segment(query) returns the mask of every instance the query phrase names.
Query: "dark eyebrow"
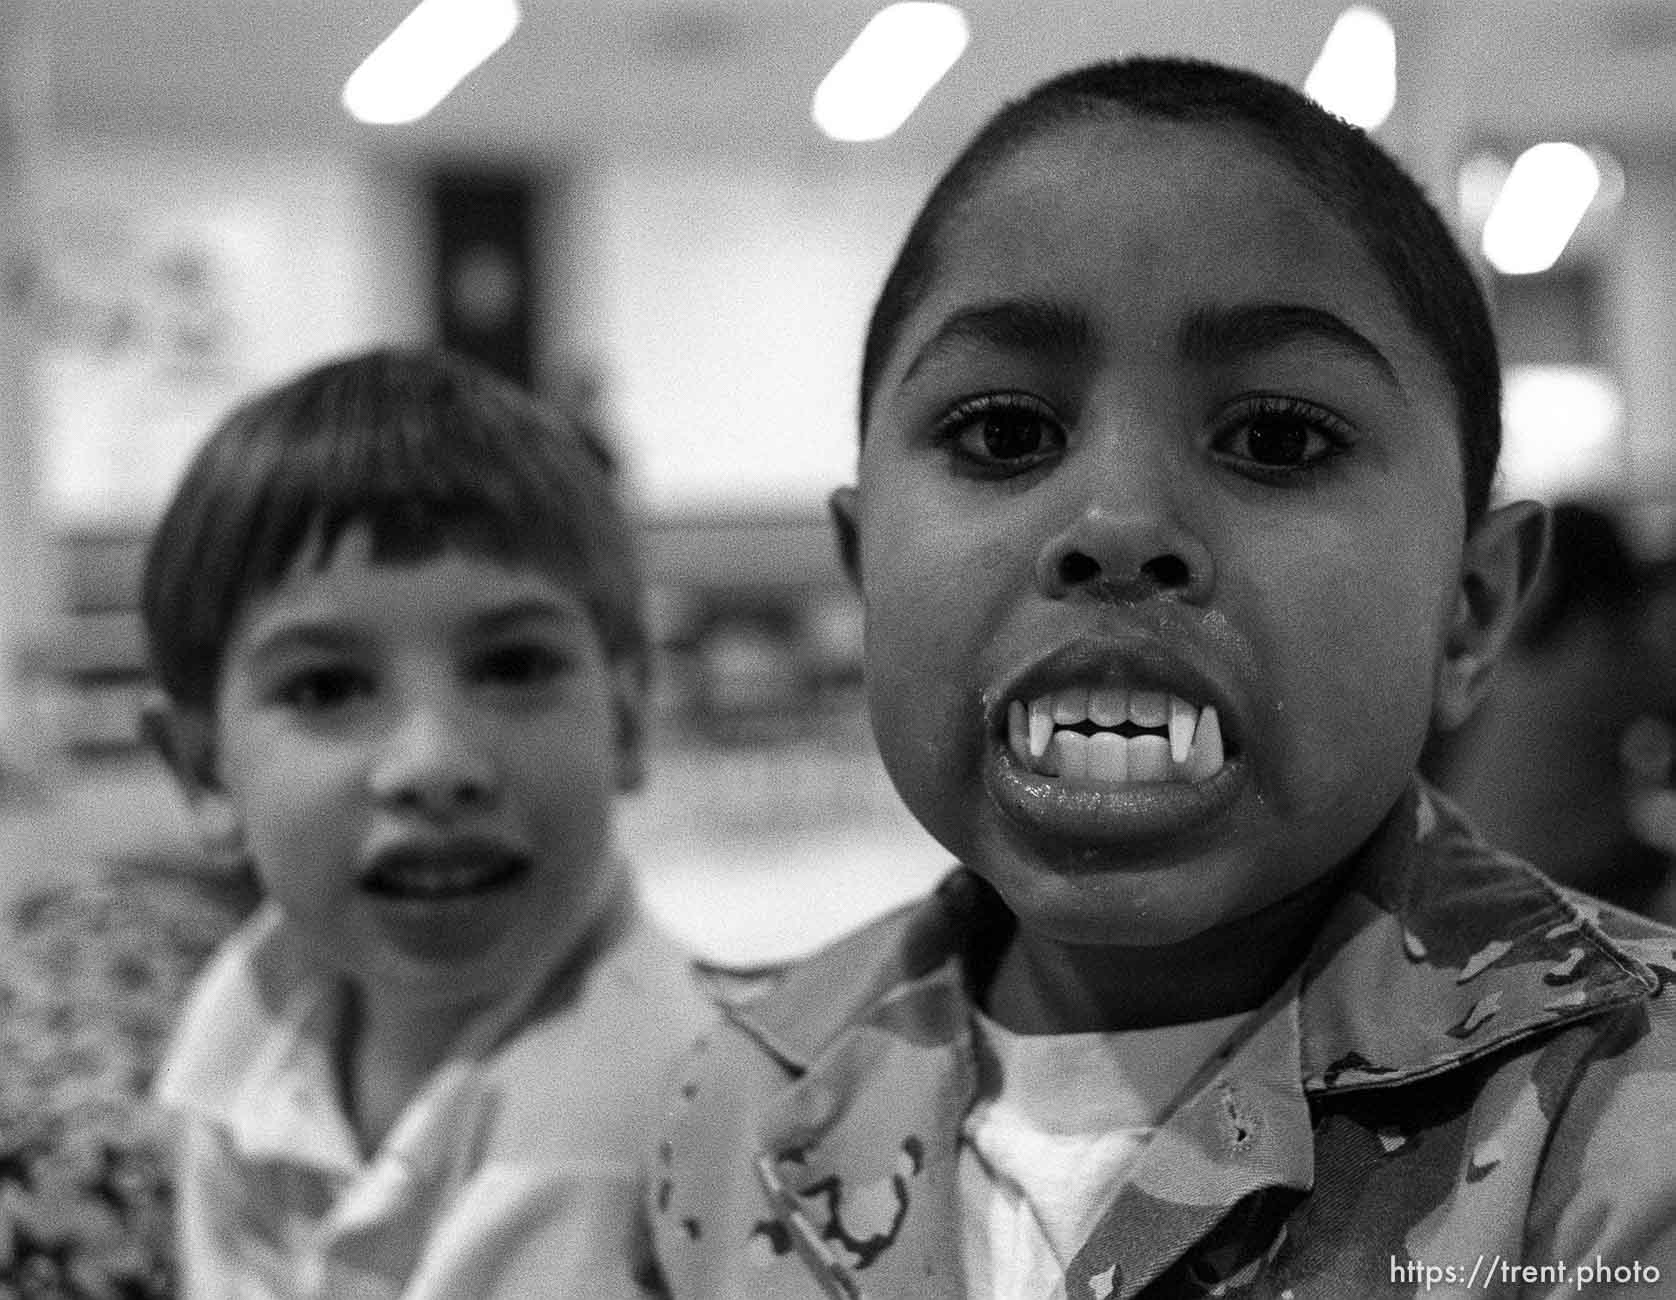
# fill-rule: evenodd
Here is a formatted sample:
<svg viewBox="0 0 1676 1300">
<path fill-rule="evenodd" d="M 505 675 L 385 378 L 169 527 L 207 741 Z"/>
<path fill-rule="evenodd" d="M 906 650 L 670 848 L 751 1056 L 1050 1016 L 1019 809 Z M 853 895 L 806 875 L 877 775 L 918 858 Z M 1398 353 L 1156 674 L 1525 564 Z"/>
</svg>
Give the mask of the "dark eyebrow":
<svg viewBox="0 0 1676 1300">
<path fill-rule="evenodd" d="M 1010 299 L 978 303 L 955 312 L 942 322 L 905 368 L 903 379 L 905 383 L 935 351 L 952 343 L 972 342 L 1014 352 L 1027 352 L 1071 358 L 1091 350 L 1094 334 L 1090 322 L 1082 314 L 1056 304 L 1035 299 Z"/>
<path fill-rule="evenodd" d="M 1178 338 L 1179 353 L 1189 360 L 1207 363 L 1235 360 L 1272 350 L 1297 340 L 1313 340 L 1341 348 L 1375 364 L 1394 385 L 1398 381 L 1391 362 L 1372 341 L 1334 313 L 1317 307 L 1290 303 L 1254 303 L 1228 307 L 1205 307 L 1196 309 L 1183 325 Z"/>
<path fill-rule="evenodd" d="M 570 627 L 587 624 L 587 616 L 583 611 L 560 603 L 532 597 L 488 610 L 474 617 L 470 623 L 470 630 L 477 635 L 495 635 L 531 622 L 548 622 Z"/>
</svg>

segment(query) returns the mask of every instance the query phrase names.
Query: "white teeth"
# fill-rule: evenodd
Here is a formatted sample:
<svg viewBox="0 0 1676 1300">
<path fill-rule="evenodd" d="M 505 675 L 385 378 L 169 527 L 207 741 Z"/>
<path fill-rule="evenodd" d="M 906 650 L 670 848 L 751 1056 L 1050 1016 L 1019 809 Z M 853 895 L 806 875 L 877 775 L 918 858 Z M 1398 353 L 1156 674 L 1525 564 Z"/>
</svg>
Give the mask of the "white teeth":
<svg viewBox="0 0 1676 1300">
<path fill-rule="evenodd" d="M 1112 783 L 1120 783 L 1129 779 L 1129 766 L 1130 742 L 1123 737 L 1112 732 L 1102 732 L 1088 737 L 1087 775 L 1090 780 Z"/>
<path fill-rule="evenodd" d="M 1169 739 L 1170 755 L 1173 762 L 1179 765 L 1185 761 L 1190 748 L 1199 711 L 1195 707 L 1179 697 L 1171 695 L 1169 699 Z"/>
<path fill-rule="evenodd" d="M 1046 754 L 1054 730 L 1052 699 L 1041 697 L 1031 701 L 1029 707 L 1029 752 L 1032 761 L 1039 760 Z"/>
<path fill-rule="evenodd" d="M 1058 726 L 1071 725 L 1084 720 L 1088 717 L 1089 693 L 1086 688 L 1066 688 L 1056 693 L 1053 699 L 1052 721 Z"/>
<path fill-rule="evenodd" d="M 1016 762 L 1042 775 L 1110 784 L 1205 780 L 1219 772 L 1226 762 L 1219 717 L 1213 705 L 1201 709 L 1171 692 L 1107 687 L 1095 688 L 1069 687 L 1028 701 L 1016 700 L 1007 705 L 1006 744 Z M 1126 722 L 1145 728 L 1167 728 L 1167 734 L 1123 736 L 1112 730 L 1097 730 L 1090 734 L 1068 729 L 1086 721 L 1096 728 L 1115 728 Z"/>
<path fill-rule="evenodd" d="M 1166 724 L 1169 713 L 1169 695 L 1162 691 L 1137 691 L 1130 693 L 1129 708 L 1129 720 L 1139 727 L 1158 727 Z"/>
<path fill-rule="evenodd" d="M 1204 780 L 1220 771 L 1226 761 L 1219 719 L 1215 707 L 1207 705 L 1202 711 L 1191 748 L 1182 767 L 1183 775 L 1190 781 Z"/>
<path fill-rule="evenodd" d="M 1133 781 L 1166 781 L 1171 775 L 1171 767 L 1168 741 L 1162 736 L 1144 735 L 1131 738 L 1128 743 L 1128 780 Z"/>
<path fill-rule="evenodd" d="M 1096 725 L 1102 727 L 1114 727 L 1124 722 L 1129 715 L 1129 692 L 1122 688 L 1100 688 L 1089 691 L 1088 718 Z"/>
<path fill-rule="evenodd" d="M 1061 779 L 1086 779 L 1089 775 L 1089 749 L 1088 738 L 1076 732 L 1061 730 L 1054 734 L 1052 747 L 1057 760 L 1058 774 Z"/>
</svg>

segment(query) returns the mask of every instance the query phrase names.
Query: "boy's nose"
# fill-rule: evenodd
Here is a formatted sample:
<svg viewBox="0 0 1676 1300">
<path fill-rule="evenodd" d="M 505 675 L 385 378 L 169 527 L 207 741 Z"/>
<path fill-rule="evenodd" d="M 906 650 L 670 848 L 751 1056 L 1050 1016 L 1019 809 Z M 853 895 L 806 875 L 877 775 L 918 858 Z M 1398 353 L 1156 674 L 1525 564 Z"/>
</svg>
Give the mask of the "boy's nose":
<svg viewBox="0 0 1676 1300">
<path fill-rule="evenodd" d="M 1137 600 L 1161 596 L 1199 604 L 1209 597 L 1215 578 L 1213 559 L 1207 546 L 1160 505 L 1135 506 L 1099 501 L 1091 503 L 1044 544 L 1035 569 L 1040 590 L 1056 600 L 1083 593 L 1119 600 Z"/>
<path fill-rule="evenodd" d="M 487 809 L 495 803 L 498 787 L 494 764 L 456 720 L 439 710 L 429 709 L 410 713 L 391 734 L 371 773 L 371 786 L 375 798 L 386 807 L 433 817 L 457 816 Z"/>
</svg>

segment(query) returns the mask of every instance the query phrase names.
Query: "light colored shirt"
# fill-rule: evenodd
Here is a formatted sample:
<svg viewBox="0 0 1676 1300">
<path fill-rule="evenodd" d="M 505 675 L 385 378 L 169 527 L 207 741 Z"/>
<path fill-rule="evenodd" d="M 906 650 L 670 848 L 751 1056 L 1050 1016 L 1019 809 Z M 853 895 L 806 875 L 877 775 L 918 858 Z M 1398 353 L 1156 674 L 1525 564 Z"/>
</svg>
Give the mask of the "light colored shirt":
<svg viewBox="0 0 1676 1300">
<path fill-rule="evenodd" d="M 1244 1019 L 1243 1015 L 1128 1032 L 1027 1035 L 1012 1032 L 979 1011 L 974 1013 L 979 1055 L 980 1097 L 962 1125 L 959 1170 L 963 1247 L 969 1296 L 1015 1300 L 1057 1300 L 1065 1295 L 1065 1269 L 1118 1191 L 1123 1169 L 1152 1135 L 1190 1079 Z"/>
<path fill-rule="evenodd" d="M 335 981 L 308 967 L 280 911 L 262 908 L 213 961 L 184 1013 L 155 1090 L 182 1127 L 177 1193 L 181 1281 L 185 1296 L 263 1300 L 435 1300 L 637 1296 L 634 1230 L 638 1156 L 668 1061 L 712 1020 L 684 953 L 631 906 L 585 961 L 564 960 L 528 986 L 495 1043 L 446 1061 L 429 1079 L 370 1158 L 362 1155 L 339 1098 L 333 1061 L 344 996 Z"/>
</svg>

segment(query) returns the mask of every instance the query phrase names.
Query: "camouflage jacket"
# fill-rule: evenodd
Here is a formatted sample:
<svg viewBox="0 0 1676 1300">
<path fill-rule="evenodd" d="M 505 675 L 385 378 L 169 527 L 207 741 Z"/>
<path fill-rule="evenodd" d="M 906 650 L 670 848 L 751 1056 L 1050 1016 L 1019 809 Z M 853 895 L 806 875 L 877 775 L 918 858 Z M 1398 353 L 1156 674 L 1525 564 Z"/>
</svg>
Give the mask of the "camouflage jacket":
<svg viewBox="0 0 1676 1300">
<path fill-rule="evenodd" d="M 1214 1295 L 1332 1300 L 1369 1296 L 1676 1296 L 1676 996 L 1659 992 L 1676 974 L 1676 932 L 1561 890 L 1528 867 L 1482 845 L 1444 801 L 1415 786 L 1369 846 L 1302 968 L 1203 1073 L 1128 1171 L 1115 1200 L 1067 1270 L 1070 1300 Z M 674 1080 L 667 1121 L 650 1154 L 647 1213 L 664 1286 L 680 1300 L 837 1296 L 924 1300 L 963 1294 L 956 1164 L 960 1124 L 976 1095 L 977 1071 L 962 960 L 993 924 L 993 894 L 958 869 L 930 899 L 887 917 L 802 963 L 768 992 L 733 1005 Z"/>
</svg>

